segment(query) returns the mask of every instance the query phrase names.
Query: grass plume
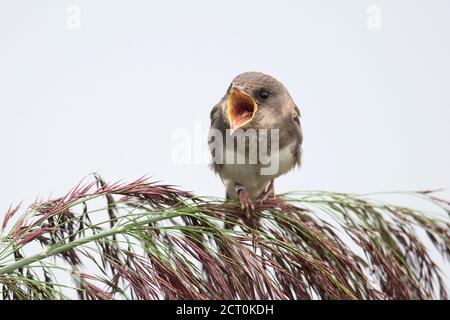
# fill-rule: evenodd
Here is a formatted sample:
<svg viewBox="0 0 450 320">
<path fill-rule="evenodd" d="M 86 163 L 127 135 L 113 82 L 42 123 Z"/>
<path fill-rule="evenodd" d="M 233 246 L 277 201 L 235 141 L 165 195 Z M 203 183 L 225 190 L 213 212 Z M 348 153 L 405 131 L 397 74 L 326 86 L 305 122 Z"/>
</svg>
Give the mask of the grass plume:
<svg viewBox="0 0 450 320">
<path fill-rule="evenodd" d="M 409 195 L 423 198 L 435 205 L 441 214 L 430 214 L 413 209 L 375 201 L 363 196 L 326 192 L 309 192 L 288 194 L 256 204 L 256 211 L 250 220 L 245 219 L 236 203 L 196 196 L 168 185 L 150 182 L 144 178 L 128 183 L 108 184 L 97 175 L 93 175 L 93 181 L 80 183 L 61 198 L 35 203 L 22 212 L 20 206 L 10 208 L 0 219 L 0 299 L 68 299 L 77 296 L 81 299 L 448 299 L 442 271 L 430 254 L 429 246 L 433 246 L 448 263 L 450 255 L 450 202 L 436 198 L 433 192 L 416 192 Z"/>
</svg>

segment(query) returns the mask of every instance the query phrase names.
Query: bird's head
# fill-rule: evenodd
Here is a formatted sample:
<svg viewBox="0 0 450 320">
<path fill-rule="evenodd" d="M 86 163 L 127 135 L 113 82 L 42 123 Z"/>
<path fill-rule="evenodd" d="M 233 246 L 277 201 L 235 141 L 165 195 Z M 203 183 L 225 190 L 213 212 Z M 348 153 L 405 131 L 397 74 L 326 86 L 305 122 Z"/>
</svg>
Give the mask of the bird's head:
<svg viewBox="0 0 450 320">
<path fill-rule="evenodd" d="M 224 112 L 229 125 L 232 130 L 248 127 L 269 127 L 273 126 L 274 118 L 279 118 L 283 112 L 284 106 L 292 101 L 287 90 L 279 81 L 268 75 L 257 72 L 248 72 L 239 75 L 232 81 L 225 97 L 226 101 Z"/>
</svg>

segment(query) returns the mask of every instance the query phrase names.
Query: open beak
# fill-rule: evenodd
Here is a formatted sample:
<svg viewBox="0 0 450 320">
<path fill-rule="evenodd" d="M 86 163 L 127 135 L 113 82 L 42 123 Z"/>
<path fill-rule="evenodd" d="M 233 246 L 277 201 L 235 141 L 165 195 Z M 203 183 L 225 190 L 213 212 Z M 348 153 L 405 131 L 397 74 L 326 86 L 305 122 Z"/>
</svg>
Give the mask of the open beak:
<svg viewBox="0 0 450 320">
<path fill-rule="evenodd" d="M 244 92 L 236 88 L 232 88 L 232 91 L 227 101 L 227 115 L 230 122 L 231 128 L 233 131 L 236 129 L 241 127 L 250 122 L 253 118 L 257 110 L 257 105 L 255 101 L 251 96 Z"/>
</svg>

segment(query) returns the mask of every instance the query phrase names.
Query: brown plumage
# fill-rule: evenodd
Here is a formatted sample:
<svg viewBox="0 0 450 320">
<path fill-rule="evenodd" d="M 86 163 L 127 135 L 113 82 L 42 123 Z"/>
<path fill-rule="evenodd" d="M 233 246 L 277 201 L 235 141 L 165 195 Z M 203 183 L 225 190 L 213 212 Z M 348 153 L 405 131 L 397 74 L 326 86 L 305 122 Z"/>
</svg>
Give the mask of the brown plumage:
<svg viewBox="0 0 450 320">
<path fill-rule="evenodd" d="M 253 208 L 253 200 L 274 196 L 273 185 L 273 180 L 279 176 L 286 173 L 301 163 L 301 154 L 302 134 L 300 122 L 300 111 L 293 101 L 288 91 L 279 81 L 268 75 L 257 72 L 248 72 L 239 75 L 232 81 L 225 95 L 211 111 L 211 126 L 209 142 L 211 152 L 213 157 L 212 168 L 218 173 L 226 187 L 227 198 L 239 200 L 242 208 L 248 215 Z M 257 155 L 256 162 L 252 162 L 249 158 L 249 147 L 250 139 L 245 139 L 245 163 L 230 163 L 225 161 L 226 155 L 236 156 L 243 153 L 233 144 L 227 143 L 227 138 L 237 136 L 238 128 L 246 132 L 253 132 L 248 129 L 254 129 L 257 134 Z M 269 155 L 278 156 L 278 162 L 274 163 L 276 170 L 268 174 L 262 174 L 261 169 L 270 166 L 259 153 L 262 148 L 260 143 L 264 137 L 261 129 L 278 129 L 279 138 L 278 148 L 275 148 L 277 142 L 272 142 L 270 130 L 268 134 L 267 145 Z M 219 138 L 223 141 L 223 145 L 217 143 Z"/>
</svg>

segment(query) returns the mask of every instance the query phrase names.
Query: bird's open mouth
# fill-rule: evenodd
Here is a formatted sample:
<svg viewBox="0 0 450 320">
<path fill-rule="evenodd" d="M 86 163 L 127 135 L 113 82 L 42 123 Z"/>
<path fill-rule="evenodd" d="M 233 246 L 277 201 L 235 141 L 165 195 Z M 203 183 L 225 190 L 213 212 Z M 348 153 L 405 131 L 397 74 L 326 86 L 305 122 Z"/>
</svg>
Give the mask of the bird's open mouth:
<svg viewBox="0 0 450 320">
<path fill-rule="evenodd" d="M 236 129 L 243 126 L 248 123 L 252 120 L 257 110 L 257 105 L 254 99 L 249 95 L 237 89 L 233 88 L 227 102 L 227 115 L 230 122 L 231 129 Z"/>
</svg>

